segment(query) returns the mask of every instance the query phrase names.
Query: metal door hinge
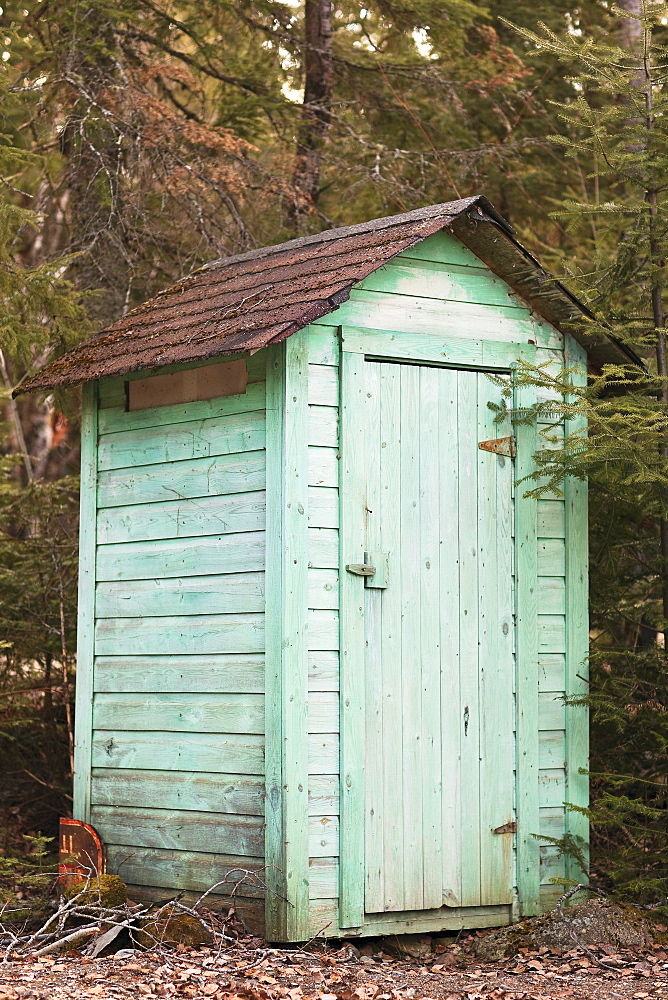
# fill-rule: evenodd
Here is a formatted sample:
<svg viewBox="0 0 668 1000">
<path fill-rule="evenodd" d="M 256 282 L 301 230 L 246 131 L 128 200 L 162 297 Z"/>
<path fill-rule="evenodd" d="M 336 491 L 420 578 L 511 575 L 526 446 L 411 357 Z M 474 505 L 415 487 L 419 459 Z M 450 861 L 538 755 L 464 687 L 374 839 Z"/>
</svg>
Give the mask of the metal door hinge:
<svg viewBox="0 0 668 1000">
<path fill-rule="evenodd" d="M 508 457 L 514 458 L 516 455 L 516 440 L 514 436 L 509 436 L 500 438 L 487 440 L 479 442 L 478 447 L 483 450 Z"/>
<path fill-rule="evenodd" d="M 512 821 L 505 824 L 494 829 L 492 832 L 499 835 L 509 833 L 516 833 L 517 829 L 516 822 Z"/>
</svg>

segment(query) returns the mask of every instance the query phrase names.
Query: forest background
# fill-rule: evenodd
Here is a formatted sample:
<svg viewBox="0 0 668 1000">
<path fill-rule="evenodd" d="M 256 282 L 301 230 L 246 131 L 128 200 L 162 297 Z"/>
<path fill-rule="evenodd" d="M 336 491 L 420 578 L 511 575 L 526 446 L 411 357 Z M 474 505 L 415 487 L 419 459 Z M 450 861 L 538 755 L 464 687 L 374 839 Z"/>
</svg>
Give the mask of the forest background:
<svg viewBox="0 0 668 1000">
<path fill-rule="evenodd" d="M 647 109 L 647 93 L 663 101 L 668 8 L 652 0 L 487 0 L 370 0 L 366 7 L 343 0 L 178 0 L 4 0 L 0 13 L 0 438 L 0 852 L 22 852 L 26 837 L 55 834 L 58 817 L 71 809 L 72 698 L 75 671 L 78 393 L 11 400 L 10 389 L 34 369 L 205 262 L 302 234 L 480 193 L 485 194 L 548 268 L 559 274 L 646 358 L 649 376 L 634 381 L 621 404 L 610 383 L 628 385 L 628 372 L 607 372 L 586 394 L 572 395 L 568 374 L 524 373 L 558 391 L 592 418 L 593 436 L 570 449 L 546 444 L 549 471 L 590 474 L 592 557 L 592 863 L 598 884 L 637 901 L 659 905 L 668 899 L 668 673 L 662 635 L 668 619 L 668 389 L 661 304 L 664 263 L 663 177 L 668 175 L 668 116 Z M 655 61 L 645 59 L 649 27 L 654 29 Z M 650 62 L 658 74 L 647 86 Z M 581 845 L 561 844 L 577 856 Z"/>
</svg>

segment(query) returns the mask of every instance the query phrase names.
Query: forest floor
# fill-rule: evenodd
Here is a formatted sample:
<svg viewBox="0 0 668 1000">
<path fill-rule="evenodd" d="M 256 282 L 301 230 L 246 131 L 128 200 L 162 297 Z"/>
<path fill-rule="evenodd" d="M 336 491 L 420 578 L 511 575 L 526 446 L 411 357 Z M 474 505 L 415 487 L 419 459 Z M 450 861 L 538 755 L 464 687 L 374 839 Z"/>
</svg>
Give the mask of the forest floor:
<svg viewBox="0 0 668 1000">
<path fill-rule="evenodd" d="M 562 956 L 525 950 L 517 956 L 492 963 L 479 963 L 467 953 L 466 939 L 457 946 L 457 955 L 449 948 L 414 959 L 398 958 L 379 950 L 369 955 L 370 947 L 312 945 L 303 949 L 270 947 L 255 938 L 245 938 L 221 951 L 207 948 L 139 952 L 126 949 L 108 957 L 88 958 L 74 952 L 61 956 L 14 960 L 0 965 L 0 1000 L 68 1000 L 72 998 L 108 998 L 112 1000 L 148 997 L 194 998 L 201 1000 L 444 1000 L 600 1000 L 610 998 L 630 1000 L 668 999 L 668 954 L 662 945 L 639 954 L 584 951 L 578 948 Z M 601 962 L 615 966 L 606 969 Z"/>
</svg>

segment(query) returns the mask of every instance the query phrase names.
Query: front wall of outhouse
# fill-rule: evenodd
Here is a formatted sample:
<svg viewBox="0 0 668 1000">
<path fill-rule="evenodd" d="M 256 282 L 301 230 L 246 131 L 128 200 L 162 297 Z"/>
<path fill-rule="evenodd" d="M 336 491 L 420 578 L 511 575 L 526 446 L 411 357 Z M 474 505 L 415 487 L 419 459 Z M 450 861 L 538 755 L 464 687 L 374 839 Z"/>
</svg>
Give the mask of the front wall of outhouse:
<svg viewBox="0 0 668 1000">
<path fill-rule="evenodd" d="M 339 615 L 349 583 L 344 486 L 354 445 L 340 438 L 342 407 L 346 405 L 346 343 L 369 344 L 369 355 L 393 356 L 382 339 L 406 335 L 397 358 L 423 360 L 437 344 L 451 346 L 428 363 L 493 370 L 489 345 L 512 345 L 538 363 L 585 365 L 582 348 L 533 314 L 490 269 L 447 233 L 439 233 L 387 264 L 358 285 L 338 310 L 280 344 L 250 357 L 248 393 L 227 399 L 126 413 L 123 378 L 89 388 L 83 444 L 81 594 L 75 814 L 95 824 L 107 846 L 110 869 L 144 889 L 206 889 L 233 865 L 255 869 L 269 863 L 267 877 L 279 894 L 267 902 L 268 931 L 275 939 L 302 940 L 314 934 L 372 934 L 498 924 L 552 904 L 559 891 L 549 879 L 566 874 L 581 879 L 552 843 L 567 832 L 586 841 L 586 822 L 563 803 L 586 804 L 587 710 L 565 705 L 562 696 L 582 691 L 586 650 L 586 497 L 584 484 L 568 481 L 564 497 L 524 502 L 514 530 L 515 782 L 512 902 L 501 906 L 446 907 L 360 915 L 360 842 L 364 829 L 364 760 L 351 775 L 340 767 L 354 741 L 355 690 L 345 666 L 348 622 Z M 246 913 L 257 918 L 261 893 L 250 892 Z M 525 457 L 514 478 L 533 471 Z"/>
</svg>

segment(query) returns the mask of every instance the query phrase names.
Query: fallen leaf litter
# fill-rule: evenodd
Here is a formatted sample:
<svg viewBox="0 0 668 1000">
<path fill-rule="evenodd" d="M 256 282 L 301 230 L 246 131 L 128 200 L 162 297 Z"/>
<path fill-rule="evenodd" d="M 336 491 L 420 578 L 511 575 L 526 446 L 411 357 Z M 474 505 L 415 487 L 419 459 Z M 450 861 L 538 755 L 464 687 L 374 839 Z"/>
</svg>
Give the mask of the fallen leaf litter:
<svg viewBox="0 0 668 1000">
<path fill-rule="evenodd" d="M 466 954 L 466 943 L 454 956 L 450 950 L 409 961 L 381 952 L 361 955 L 356 947 L 314 945 L 308 950 L 272 948 L 252 937 L 229 946 L 224 952 L 207 948 L 152 952 L 122 951 L 115 955 L 92 959 L 72 951 L 64 956 L 25 957 L 0 966 L 0 1000 L 66 1000 L 89 997 L 116 1000 L 132 997 L 214 998 L 218 1000 L 572 1000 L 651 1000 L 657 998 L 668 1000 L 668 954 L 659 946 L 642 953 L 599 954 L 613 964 L 606 971 L 576 948 L 565 955 L 532 953 L 525 949 L 511 959 L 481 965 Z"/>
</svg>

